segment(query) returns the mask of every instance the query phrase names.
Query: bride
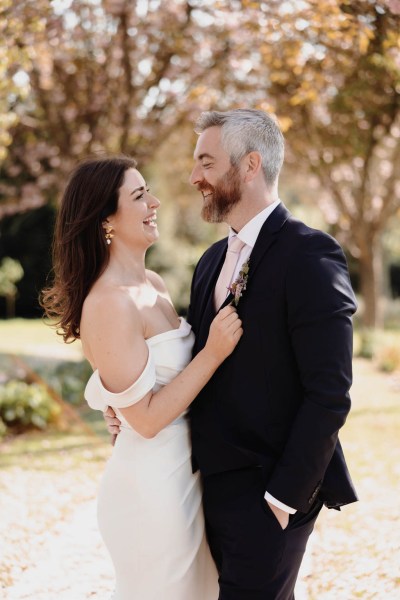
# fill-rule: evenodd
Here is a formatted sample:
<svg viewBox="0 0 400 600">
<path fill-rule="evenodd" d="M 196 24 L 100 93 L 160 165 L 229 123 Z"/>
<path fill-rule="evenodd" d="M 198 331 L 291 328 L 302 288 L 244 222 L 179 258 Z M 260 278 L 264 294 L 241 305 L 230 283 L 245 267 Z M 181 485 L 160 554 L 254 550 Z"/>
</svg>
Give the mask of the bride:
<svg viewBox="0 0 400 600">
<path fill-rule="evenodd" d="M 63 196 L 56 226 L 54 245 L 54 284 L 43 292 L 42 302 L 48 316 L 56 319 L 66 342 L 80 337 L 84 353 L 94 370 L 84 395 L 92 408 L 102 410 L 111 405 L 123 424 L 101 482 L 98 499 L 98 518 L 100 530 L 115 566 L 116 588 L 113 600 L 214 600 L 218 597 L 217 573 L 206 542 L 198 474 L 192 474 L 188 424 L 184 415 L 187 408 L 226 357 L 233 351 L 242 334 L 241 322 L 232 306 L 225 307 L 214 319 L 205 348 L 190 362 L 194 337 L 189 324 L 178 317 L 161 277 L 145 268 L 145 252 L 158 238 L 156 218 L 160 202 L 150 192 L 133 159 L 126 157 L 92 158 L 79 164 L 72 174 Z"/>
</svg>

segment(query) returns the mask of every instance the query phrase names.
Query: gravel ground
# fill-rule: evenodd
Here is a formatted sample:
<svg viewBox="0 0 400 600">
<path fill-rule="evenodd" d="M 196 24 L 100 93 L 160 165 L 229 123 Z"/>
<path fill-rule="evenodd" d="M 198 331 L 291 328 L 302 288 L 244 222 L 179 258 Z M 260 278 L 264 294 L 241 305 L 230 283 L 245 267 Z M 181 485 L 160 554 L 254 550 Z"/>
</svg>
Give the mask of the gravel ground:
<svg viewBox="0 0 400 600">
<path fill-rule="evenodd" d="M 39 524 L 29 519 L 24 528 L 24 540 L 12 535 L 8 528 L 7 543 L 15 551 L 7 555 L 8 561 L 12 560 L 13 564 L 9 577 L 10 585 L 2 588 L 2 600 L 107 600 L 111 598 L 113 587 L 113 570 L 111 562 L 97 530 L 96 517 L 96 499 L 86 500 L 82 498 L 71 514 L 66 506 L 53 507 L 53 518 L 58 513 L 64 512 L 64 518 L 57 521 L 43 531 L 44 521 Z M 305 584 L 300 580 L 296 600 L 306 600 L 307 596 Z M 92 482 L 87 481 L 87 493 L 90 488 L 94 496 L 96 487 Z M 303 570 L 305 574 L 310 569 L 309 558 L 305 563 Z M 33 486 L 37 485 L 43 490 L 43 481 L 31 482 Z M 48 488 L 44 493 L 51 494 L 53 490 Z M 8 496 L 13 493 L 8 489 Z"/>
<path fill-rule="evenodd" d="M 0 597 L 5 600 L 109 600 L 113 587 L 113 568 L 97 531 L 95 511 L 95 498 L 99 477 L 111 448 L 107 442 L 71 440 L 66 448 L 61 436 L 56 449 L 53 442 L 42 438 L 22 456 L 13 453 L 15 442 L 0 447 L 7 459 L 0 475 Z M 370 364 L 358 361 L 356 365 L 356 384 L 353 391 L 354 410 L 342 437 L 352 472 L 356 472 L 356 482 L 361 501 L 346 508 L 342 512 L 323 510 L 309 549 L 295 600 L 400 600 L 399 543 L 399 501 L 395 486 L 400 474 L 398 455 L 398 404 L 400 388 L 399 379 L 371 372 Z M 364 400 L 367 391 L 369 400 Z"/>
<path fill-rule="evenodd" d="M 41 539 L 40 547 L 35 549 L 32 564 L 20 571 L 13 584 L 4 590 L 3 600 L 73 600 L 86 599 L 101 600 L 110 598 L 113 590 L 113 571 L 109 558 L 100 538 L 97 528 L 95 514 L 95 500 L 81 503 L 70 517 L 60 522 L 49 531 L 45 540 Z"/>
</svg>

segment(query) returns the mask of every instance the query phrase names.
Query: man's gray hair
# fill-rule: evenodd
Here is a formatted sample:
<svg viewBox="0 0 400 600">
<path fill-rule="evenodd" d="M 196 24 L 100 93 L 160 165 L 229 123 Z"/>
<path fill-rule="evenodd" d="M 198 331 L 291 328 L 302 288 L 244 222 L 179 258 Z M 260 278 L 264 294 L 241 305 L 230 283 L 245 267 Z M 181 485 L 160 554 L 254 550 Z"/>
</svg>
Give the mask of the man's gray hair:
<svg viewBox="0 0 400 600">
<path fill-rule="evenodd" d="M 216 126 L 221 127 L 221 140 L 224 150 L 229 154 L 232 165 L 237 165 L 244 156 L 253 151 L 259 152 L 262 158 L 262 168 L 267 185 L 272 186 L 278 178 L 284 160 L 284 138 L 275 117 L 261 110 L 249 109 L 236 109 L 227 112 L 213 111 L 203 112 L 197 120 L 195 132 L 199 134 L 211 127 Z"/>
</svg>

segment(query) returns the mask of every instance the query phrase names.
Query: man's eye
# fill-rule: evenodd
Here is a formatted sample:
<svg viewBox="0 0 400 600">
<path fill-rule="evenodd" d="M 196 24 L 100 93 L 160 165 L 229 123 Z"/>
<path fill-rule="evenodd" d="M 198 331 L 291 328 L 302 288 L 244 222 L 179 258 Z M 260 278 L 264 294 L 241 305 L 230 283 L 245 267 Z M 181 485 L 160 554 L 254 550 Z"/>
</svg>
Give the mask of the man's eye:
<svg viewBox="0 0 400 600">
<path fill-rule="evenodd" d="M 212 163 L 206 163 L 201 166 L 204 168 L 208 168 L 212 166 Z"/>
</svg>

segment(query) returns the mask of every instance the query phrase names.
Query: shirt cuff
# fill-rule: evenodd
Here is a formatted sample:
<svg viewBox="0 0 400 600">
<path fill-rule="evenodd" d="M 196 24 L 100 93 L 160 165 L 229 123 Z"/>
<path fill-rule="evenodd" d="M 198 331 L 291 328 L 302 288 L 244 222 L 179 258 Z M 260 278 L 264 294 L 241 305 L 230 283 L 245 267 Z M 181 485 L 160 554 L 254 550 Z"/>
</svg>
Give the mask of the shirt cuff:
<svg viewBox="0 0 400 600">
<path fill-rule="evenodd" d="M 271 495 L 267 492 L 266 491 L 264 496 L 265 500 L 269 502 L 278 508 L 290 514 L 294 514 L 298 511 L 288 506 L 276 499 Z"/>
</svg>

